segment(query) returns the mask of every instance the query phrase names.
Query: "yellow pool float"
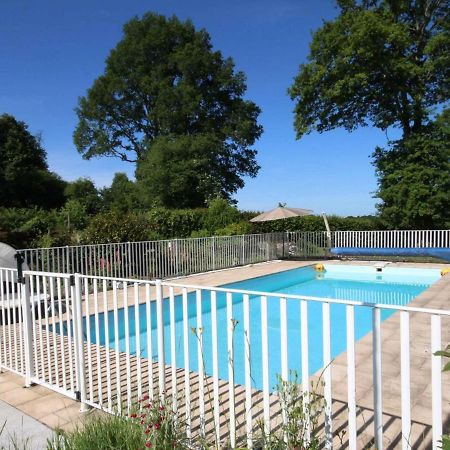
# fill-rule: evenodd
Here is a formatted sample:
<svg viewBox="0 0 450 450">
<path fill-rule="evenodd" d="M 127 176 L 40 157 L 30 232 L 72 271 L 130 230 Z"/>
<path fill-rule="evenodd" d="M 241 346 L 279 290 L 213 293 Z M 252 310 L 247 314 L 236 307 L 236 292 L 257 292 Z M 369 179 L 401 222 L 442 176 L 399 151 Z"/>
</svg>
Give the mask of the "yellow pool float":
<svg viewBox="0 0 450 450">
<path fill-rule="evenodd" d="M 444 268 L 446 269 L 442 269 L 440 273 L 441 275 L 442 276 L 443 276 L 450 273 L 450 268 Z"/>
<path fill-rule="evenodd" d="M 325 269 L 324 265 L 319 263 L 320 264 L 317 264 L 314 266 L 316 271 L 321 272 L 325 271 Z"/>
</svg>

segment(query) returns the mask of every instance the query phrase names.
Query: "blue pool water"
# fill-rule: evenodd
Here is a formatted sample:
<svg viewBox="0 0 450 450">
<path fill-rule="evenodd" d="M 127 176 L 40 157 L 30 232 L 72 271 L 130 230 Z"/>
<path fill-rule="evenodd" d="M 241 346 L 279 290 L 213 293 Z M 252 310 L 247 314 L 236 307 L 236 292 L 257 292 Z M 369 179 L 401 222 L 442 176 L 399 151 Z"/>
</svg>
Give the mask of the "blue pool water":
<svg viewBox="0 0 450 450">
<path fill-rule="evenodd" d="M 374 267 L 346 265 L 325 265 L 326 272 L 319 274 L 311 266 L 225 285 L 230 288 L 266 292 L 272 292 L 388 304 L 405 305 L 439 278 L 439 271 L 431 269 L 413 269 L 385 268 L 382 273 L 377 273 Z M 277 374 L 281 373 L 280 336 L 280 303 L 277 297 L 268 297 L 268 329 L 270 386 L 275 387 Z M 250 334 L 252 387 L 262 388 L 261 349 L 261 312 L 259 296 L 251 296 L 250 301 Z M 316 302 L 308 302 L 309 368 L 311 375 L 323 367 L 322 334 L 322 305 Z M 295 299 L 287 299 L 288 368 L 301 374 L 300 302 Z M 235 369 L 235 382 L 244 385 L 244 360 L 243 301 L 242 295 L 233 293 L 233 317 L 237 322 L 234 333 Z M 217 302 L 219 378 L 228 380 L 227 326 L 225 293 L 217 293 Z M 344 305 L 331 304 L 331 350 L 333 358 L 346 350 L 346 318 Z M 203 349 L 205 372 L 212 376 L 212 348 L 210 292 L 203 292 L 202 303 L 203 337 Z M 152 301 L 151 312 L 151 330 L 147 330 L 145 303 L 139 306 L 140 355 L 149 357 L 147 345 L 147 331 L 152 332 L 152 358 L 157 361 L 156 304 Z M 119 311 L 119 343 L 114 342 L 114 312 L 108 312 L 109 336 L 105 336 L 104 315 L 100 313 L 100 343 L 125 351 L 124 309 Z M 183 344 L 182 298 L 178 295 L 175 299 L 176 341 L 176 366 L 184 369 Z M 355 308 L 355 336 L 358 340 L 372 330 L 371 308 L 359 306 Z M 166 364 L 172 364 L 170 356 L 169 300 L 164 298 L 165 346 Z M 198 340 L 194 332 L 189 331 L 190 370 L 198 371 L 197 345 Z M 129 306 L 129 315 L 130 352 L 136 354 L 136 330 L 134 306 Z M 188 297 L 189 329 L 197 327 L 195 293 L 190 293 Z M 95 343 L 94 316 L 89 319 L 91 339 Z M 394 311 L 382 310 L 381 316 L 384 321 Z M 128 304 L 135 302 L 130 290 Z"/>
</svg>

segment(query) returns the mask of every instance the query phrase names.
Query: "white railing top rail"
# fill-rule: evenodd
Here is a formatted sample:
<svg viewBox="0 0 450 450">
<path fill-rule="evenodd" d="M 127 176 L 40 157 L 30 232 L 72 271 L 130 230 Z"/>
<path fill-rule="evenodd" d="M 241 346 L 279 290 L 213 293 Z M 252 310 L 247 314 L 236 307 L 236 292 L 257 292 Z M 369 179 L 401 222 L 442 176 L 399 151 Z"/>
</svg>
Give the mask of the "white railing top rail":
<svg viewBox="0 0 450 450">
<path fill-rule="evenodd" d="M 419 312 L 429 314 L 445 316 L 450 316 L 450 310 L 443 310 L 424 308 L 393 305 L 389 305 L 380 303 L 374 303 L 350 300 L 317 297 L 273 292 L 256 291 L 235 289 L 231 288 L 215 287 L 181 284 L 161 281 L 162 286 L 192 289 L 210 290 L 210 291 L 241 294 L 245 295 L 263 297 L 273 297 L 291 299 L 313 301 L 313 302 L 339 304 L 354 306 L 363 306 L 367 307 L 385 309 L 412 312 Z"/>
<path fill-rule="evenodd" d="M 168 287 L 184 288 L 192 290 L 203 290 L 215 292 L 233 293 L 238 294 L 261 297 L 273 297 L 300 300 L 312 301 L 312 302 L 359 306 L 392 310 L 422 313 L 434 315 L 446 316 L 450 316 L 450 310 L 443 310 L 427 308 L 393 305 L 360 301 L 299 295 L 274 292 L 256 291 L 221 287 L 190 284 L 183 284 L 174 282 L 159 280 L 143 280 L 128 278 L 120 278 L 84 275 L 80 275 L 80 278 L 113 281 L 121 283 L 132 283 L 140 285 L 148 285 L 155 286 L 158 284 Z M 33 272 L 25 272 L 28 274 Z"/>
</svg>

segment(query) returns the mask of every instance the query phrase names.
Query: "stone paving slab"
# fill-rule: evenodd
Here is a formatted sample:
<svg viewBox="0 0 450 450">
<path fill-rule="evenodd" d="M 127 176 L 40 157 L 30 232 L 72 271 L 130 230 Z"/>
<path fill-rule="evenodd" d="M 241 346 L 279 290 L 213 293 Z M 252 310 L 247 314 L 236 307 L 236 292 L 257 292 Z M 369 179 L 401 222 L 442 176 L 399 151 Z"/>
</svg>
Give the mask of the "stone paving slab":
<svg viewBox="0 0 450 450">
<path fill-rule="evenodd" d="M 54 432 L 47 426 L 6 402 L 0 399 L 0 449 L 5 450 L 22 448 L 38 450 L 47 448 L 47 440 L 52 438 Z"/>
</svg>

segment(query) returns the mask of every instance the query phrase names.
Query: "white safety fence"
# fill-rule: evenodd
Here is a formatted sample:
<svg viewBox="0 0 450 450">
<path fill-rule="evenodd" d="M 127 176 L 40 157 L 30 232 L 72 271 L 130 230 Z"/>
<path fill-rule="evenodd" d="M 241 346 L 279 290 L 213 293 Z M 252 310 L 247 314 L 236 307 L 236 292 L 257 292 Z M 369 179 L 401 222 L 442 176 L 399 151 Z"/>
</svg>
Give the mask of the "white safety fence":
<svg viewBox="0 0 450 450">
<path fill-rule="evenodd" d="M 321 258 L 329 256 L 331 247 L 348 248 L 397 248 L 450 248 L 450 230 L 396 230 L 392 231 L 374 231 L 292 232 L 180 239 L 85 245 L 29 249 L 20 250 L 31 270 L 62 273 L 78 273 L 87 275 L 130 278 L 163 279 L 220 269 L 290 257 L 311 258 Z"/>
<path fill-rule="evenodd" d="M 333 243 L 335 247 L 366 248 L 450 248 L 450 229 L 445 230 L 396 230 L 374 231 L 333 231 Z"/>
<path fill-rule="evenodd" d="M 323 416 L 325 447 L 332 448 L 335 427 L 332 409 L 334 388 L 346 382 L 346 437 L 350 449 L 358 448 L 358 406 L 356 393 L 360 381 L 367 387 L 367 380 L 357 377 L 356 340 L 372 331 L 373 403 L 373 435 L 376 448 L 383 449 L 383 397 L 394 403 L 390 392 L 383 391 L 382 362 L 385 351 L 399 354 L 401 394 L 398 399 L 402 449 L 411 448 L 410 438 L 413 420 L 411 380 L 412 341 L 421 346 L 421 357 L 428 355 L 428 364 L 422 364 L 420 376 L 433 399 L 426 421 L 432 428 L 433 449 L 442 436 L 443 412 L 450 413 L 443 399 L 440 357 L 432 354 L 443 347 L 442 334 L 448 339 L 450 311 L 292 295 L 131 279 L 25 271 L 23 280 L 18 280 L 17 271 L 0 268 L 2 284 L 0 366 L 24 375 L 26 386 L 32 382 L 42 384 L 79 400 L 84 404 L 110 411 L 129 406 L 132 401 L 145 395 L 166 397 L 183 416 L 188 433 L 210 436 L 219 441 L 225 426 L 231 448 L 243 442 L 251 448 L 257 438 L 258 422 L 262 419 L 266 432 L 273 426 L 273 387 L 277 373 L 284 381 L 289 379 L 291 370 L 298 371 L 305 394 L 311 391 L 309 376 L 322 370 L 323 394 L 326 405 Z M 400 328 L 387 349 L 382 347 L 381 319 L 392 313 L 400 314 Z M 340 352 L 346 352 L 344 377 L 334 379 L 332 359 Z M 427 331 L 421 336 L 410 334 L 410 323 L 424 319 Z"/>
<path fill-rule="evenodd" d="M 283 257 L 283 233 L 246 235 L 165 240 L 55 247 L 20 250 L 31 270 L 48 271 L 63 273 L 79 273 L 87 275 L 155 279 L 169 278 L 271 260 Z"/>
</svg>

